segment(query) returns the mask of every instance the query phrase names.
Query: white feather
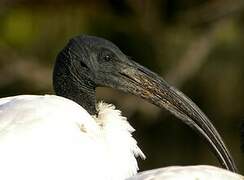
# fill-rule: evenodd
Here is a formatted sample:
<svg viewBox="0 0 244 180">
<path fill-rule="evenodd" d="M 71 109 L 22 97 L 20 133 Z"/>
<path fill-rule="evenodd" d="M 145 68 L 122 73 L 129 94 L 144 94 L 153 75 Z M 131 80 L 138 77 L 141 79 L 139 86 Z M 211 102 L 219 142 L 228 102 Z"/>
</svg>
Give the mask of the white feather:
<svg viewBox="0 0 244 180">
<path fill-rule="evenodd" d="M 98 103 L 97 108 L 99 113 L 97 117 L 92 117 L 83 108 L 73 101 L 60 97 L 52 95 L 39 96 L 29 95 L 22 95 L 13 97 L 0 99 L 0 179 L 9 180 L 44 180 L 42 179 L 51 180 L 65 180 L 69 179 L 74 180 L 88 179 L 111 180 L 121 180 L 136 174 L 138 167 L 135 156 L 146 157 L 138 147 L 136 142 L 130 134 L 135 130 L 130 126 L 125 117 L 121 116 L 121 112 L 115 109 L 114 105 L 109 105 L 105 103 Z"/>
<path fill-rule="evenodd" d="M 198 165 L 194 166 L 173 166 L 146 171 L 139 173 L 136 175 L 132 177 L 127 179 L 128 180 L 244 180 L 243 176 L 217 167 L 204 165 Z"/>
</svg>

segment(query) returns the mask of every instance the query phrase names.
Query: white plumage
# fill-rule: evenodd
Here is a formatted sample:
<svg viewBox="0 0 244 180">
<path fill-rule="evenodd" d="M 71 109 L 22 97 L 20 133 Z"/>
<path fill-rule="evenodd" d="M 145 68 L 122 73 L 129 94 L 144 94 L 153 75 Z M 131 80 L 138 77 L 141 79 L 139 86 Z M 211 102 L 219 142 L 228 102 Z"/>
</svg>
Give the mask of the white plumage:
<svg viewBox="0 0 244 180">
<path fill-rule="evenodd" d="M 140 156 L 145 159 L 144 155 L 138 147 L 136 142 L 131 135 L 134 130 L 127 121 L 121 114 L 119 110 L 115 110 L 115 106 L 100 102 L 97 106 L 98 112 L 98 117 L 92 117 L 83 108 L 73 101 L 58 96 L 50 95 L 41 96 L 27 95 L 0 99 L 0 159 L 1 179 L 8 180 L 15 180 L 19 179 L 23 180 L 56 179 L 62 180 L 101 179 L 107 180 L 112 179 L 117 180 L 124 179 L 133 175 L 137 172 L 138 168 L 135 157 Z"/>
<path fill-rule="evenodd" d="M 204 165 L 197 165 L 195 166 L 172 166 L 163 168 L 155 169 L 139 173 L 135 176 L 128 179 L 126 180 L 244 180 L 244 177 L 238 174 L 217 167 Z"/>
</svg>

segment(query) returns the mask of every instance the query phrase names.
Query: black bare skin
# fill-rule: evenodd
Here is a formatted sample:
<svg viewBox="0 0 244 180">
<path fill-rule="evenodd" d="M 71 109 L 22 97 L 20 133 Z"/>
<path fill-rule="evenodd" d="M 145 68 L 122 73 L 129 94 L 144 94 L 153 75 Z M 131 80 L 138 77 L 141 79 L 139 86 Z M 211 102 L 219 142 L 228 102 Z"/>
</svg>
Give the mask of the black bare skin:
<svg viewBox="0 0 244 180">
<path fill-rule="evenodd" d="M 237 173 L 237 169 L 233 160 L 220 135 L 207 117 L 190 99 L 177 89 L 171 86 L 159 76 L 141 65 L 129 59 L 119 48 L 109 41 L 104 39 L 92 36 L 83 35 L 72 38 L 64 49 L 58 54 L 54 68 L 53 79 L 53 83 L 56 94 L 70 99 L 78 103 L 92 115 L 96 115 L 96 97 L 95 95 L 96 87 L 111 87 L 140 97 L 161 108 L 165 108 L 200 134 L 206 141 L 215 155 L 216 155 L 222 167 Z"/>
</svg>

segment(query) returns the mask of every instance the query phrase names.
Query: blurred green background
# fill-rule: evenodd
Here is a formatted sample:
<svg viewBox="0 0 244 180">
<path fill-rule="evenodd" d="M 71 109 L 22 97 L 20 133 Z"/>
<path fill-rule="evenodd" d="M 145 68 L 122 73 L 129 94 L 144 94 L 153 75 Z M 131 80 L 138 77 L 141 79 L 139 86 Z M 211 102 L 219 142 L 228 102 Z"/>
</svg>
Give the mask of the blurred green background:
<svg viewBox="0 0 244 180">
<path fill-rule="evenodd" d="M 244 173 L 244 157 L 240 149 L 240 137 L 239 132 L 240 124 L 244 118 L 244 8 L 244 1 L 240 0 L 135 0 L 86 0 L 82 1 L 74 0 L 45 0 L 41 1 L 33 0 L 0 0 L 0 97 L 22 94 L 44 94 L 53 93 L 52 86 L 52 67 L 57 54 L 71 37 L 81 34 L 87 34 L 99 36 L 106 38 L 118 45 L 122 51 L 139 63 L 158 73 L 170 83 L 184 92 L 206 113 L 216 126 L 230 150 L 236 162 L 241 173 Z M 123 113 L 137 131 L 133 134 L 147 157 L 145 161 L 139 160 L 141 170 L 173 165 L 210 164 L 219 166 L 218 162 L 200 137 L 188 127 L 167 112 L 147 103 L 140 99 L 111 89 L 99 88 L 97 92 L 98 99 L 115 104 Z"/>
</svg>

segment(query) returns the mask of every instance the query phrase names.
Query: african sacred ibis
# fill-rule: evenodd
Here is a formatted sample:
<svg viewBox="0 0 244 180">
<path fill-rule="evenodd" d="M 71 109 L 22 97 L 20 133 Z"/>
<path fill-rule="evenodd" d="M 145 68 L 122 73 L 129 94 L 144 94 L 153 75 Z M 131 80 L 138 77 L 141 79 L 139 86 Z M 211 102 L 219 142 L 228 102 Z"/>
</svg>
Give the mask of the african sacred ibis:
<svg viewBox="0 0 244 180">
<path fill-rule="evenodd" d="M 72 180 L 90 179 L 109 180 L 120 180 L 128 178 L 136 174 L 138 169 L 136 157 L 146 158 L 131 135 L 134 130 L 120 112 L 112 105 L 96 101 L 95 91 L 97 86 L 107 86 L 136 95 L 158 106 L 168 110 L 203 136 L 217 157 L 223 167 L 231 171 L 237 171 L 234 162 L 229 152 L 217 131 L 212 124 L 200 109 L 187 97 L 183 93 L 171 86 L 156 74 L 128 58 L 119 48 L 112 43 L 104 39 L 91 36 L 79 36 L 70 40 L 66 47 L 57 56 L 53 74 L 53 84 L 56 95 L 46 95 L 42 96 L 32 95 L 24 95 L 4 98 L 0 99 L 0 179 L 7 180 L 41 180 L 45 179 Z"/>
</svg>

